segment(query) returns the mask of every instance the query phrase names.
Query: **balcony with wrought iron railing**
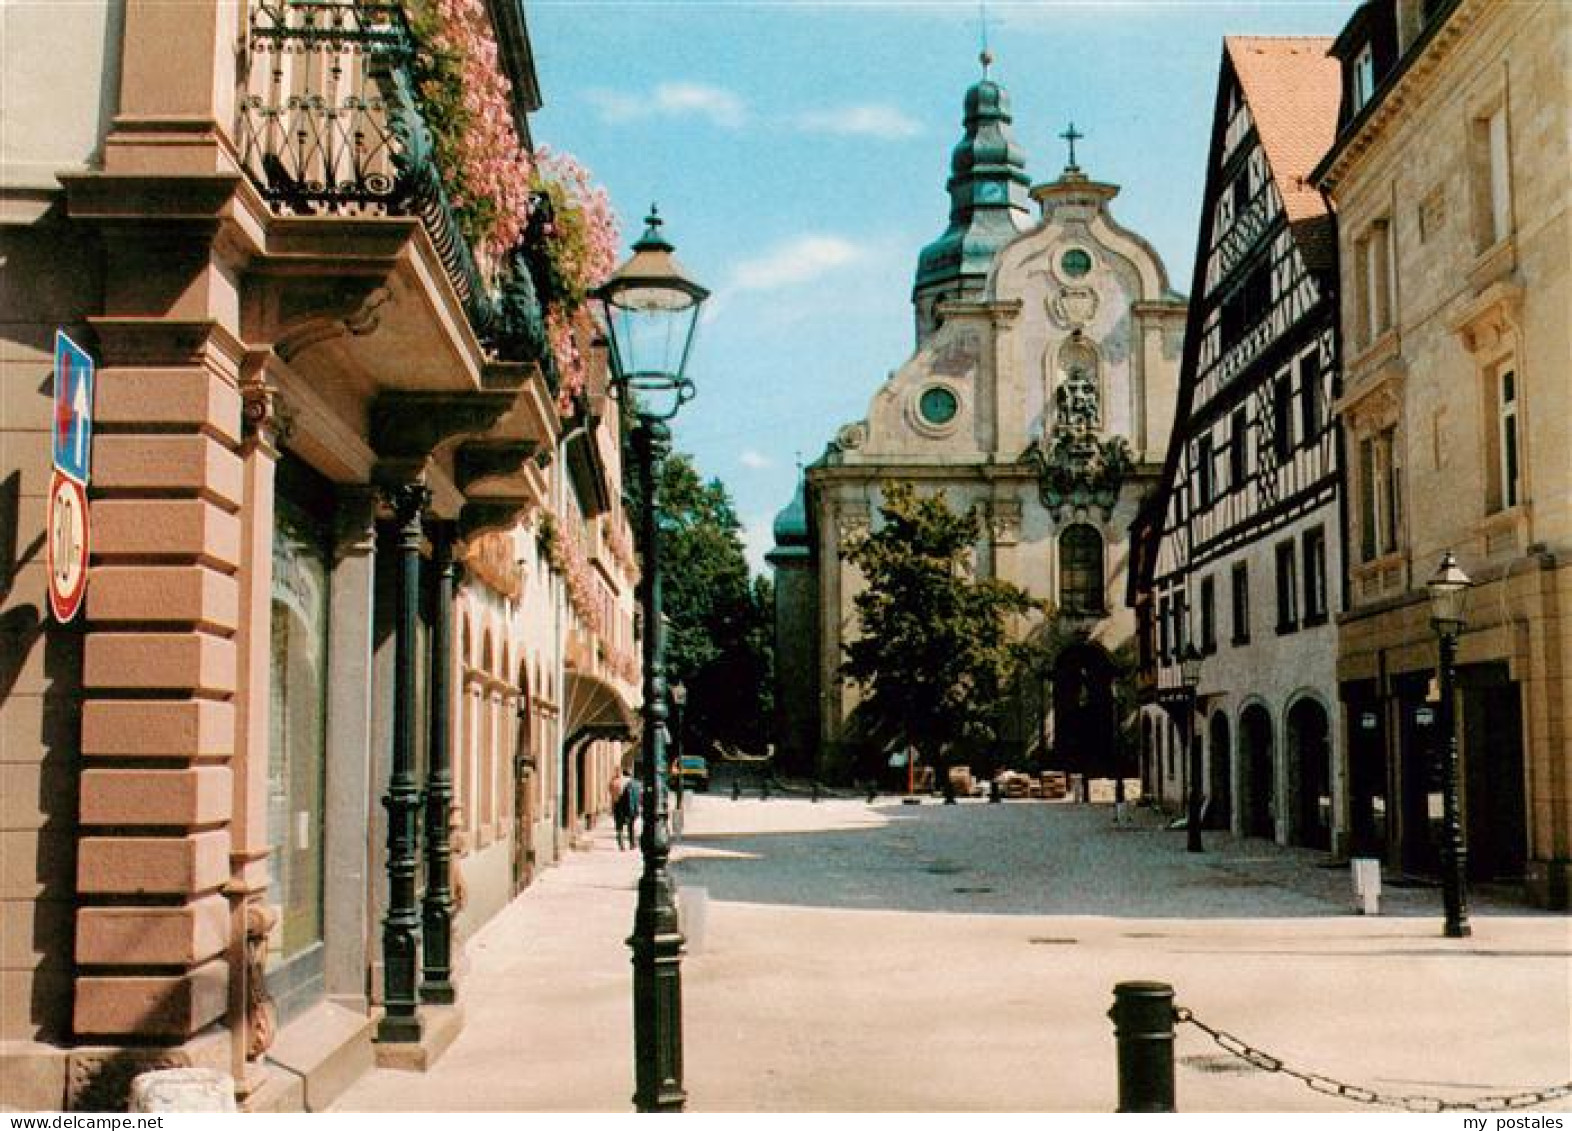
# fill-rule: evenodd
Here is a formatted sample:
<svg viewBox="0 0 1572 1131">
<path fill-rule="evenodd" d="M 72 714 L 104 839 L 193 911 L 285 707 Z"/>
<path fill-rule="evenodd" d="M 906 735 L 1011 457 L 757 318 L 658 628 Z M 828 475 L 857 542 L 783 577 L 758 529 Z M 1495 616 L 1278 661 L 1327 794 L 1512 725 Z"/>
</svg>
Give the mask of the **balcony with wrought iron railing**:
<svg viewBox="0 0 1572 1131">
<path fill-rule="evenodd" d="M 242 61 L 236 141 L 245 172 L 276 215 L 299 217 L 417 217 L 479 342 L 496 361 L 538 361 L 555 393 L 555 373 L 547 340 L 545 319 L 526 252 L 549 221 L 549 202 L 539 194 L 524 236 L 502 262 L 482 268 L 444 183 L 431 126 L 426 119 L 413 68 L 419 43 L 403 3 L 345 0 L 253 0 Z"/>
</svg>

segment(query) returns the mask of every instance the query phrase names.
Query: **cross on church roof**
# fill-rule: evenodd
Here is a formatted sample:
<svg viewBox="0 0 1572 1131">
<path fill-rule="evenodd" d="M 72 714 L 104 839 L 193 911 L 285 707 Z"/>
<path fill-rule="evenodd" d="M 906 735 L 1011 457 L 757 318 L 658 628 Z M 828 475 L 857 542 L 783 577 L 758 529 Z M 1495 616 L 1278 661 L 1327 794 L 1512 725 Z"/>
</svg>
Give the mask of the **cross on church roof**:
<svg viewBox="0 0 1572 1131">
<path fill-rule="evenodd" d="M 988 42 L 988 16 L 986 6 L 986 0 L 979 0 L 979 14 L 980 48 L 979 59 L 982 65 L 984 79 L 989 78 L 989 70 L 994 58 Z"/>
<path fill-rule="evenodd" d="M 1069 148 L 1067 170 L 1077 170 L 1078 166 L 1076 162 L 1075 149 L 1075 142 L 1087 136 L 1077 130 L 1072 120 L 1068 126 L 1067 130 L 1058 135 L 1062 139 L 1067 141 Z"/>
</svg>

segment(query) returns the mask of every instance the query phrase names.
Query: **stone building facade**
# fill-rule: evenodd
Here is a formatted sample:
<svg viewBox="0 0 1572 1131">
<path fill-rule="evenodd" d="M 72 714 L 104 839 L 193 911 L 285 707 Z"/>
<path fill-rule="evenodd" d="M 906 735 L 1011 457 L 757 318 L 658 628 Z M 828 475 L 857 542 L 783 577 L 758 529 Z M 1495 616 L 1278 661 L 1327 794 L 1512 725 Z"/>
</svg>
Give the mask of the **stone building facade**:
<svg viewBox="0 0 1572 1131">
<path fill-rule="evenodd" d="M 1356 800 L 1375 822 L 1388 865 L 1418 873 L 1436 873 L 1440 782 L 1433 679 L 1438 653 L 1424 587 L 1448 549 L 1474 581 L 1459 651 L 1457 711 L 1469 870 L 1474 879 L 1522 880 L 1540 902 L 1565 908 L 1572 848 L 1572 748 L 1567 731 L 1572 646 L 1562 609 L 1572 588 L 1572 474 L 1565 454 L 1572 409 L 1572 255 L 1568 74 L 1572 72 L 1572 8 L 1557 2 L 1500 4 L 1482 0 L 1373 0 L 1360 6 L 1334 45 L 1344 76 L 1338 138 L 1314 177 L 1338 208 L 1345 374 L 1339 408 L 1349 461 L 1348 609 L 1339 622 L 1338 672 L 1349 755 L 1357 776 L 1365 765 L 1371 793 Z"/>
<path fill-rule="evenodd" d="M 1342 610 L 1341 463 L 1333 405 L 1338 387 L 1335 228 L 1325 200 L 1304 178 L 1330 145 L 1336 128 L 1340 76 L 1327 39 L 1230 37 L 1224 41 L 1201 213 L 1178 416 L 1161 484 L 1134 528 L 1133 602 L 1141 625 L 1144 707 L 1141 734 L 1146 788 L 1172 809 L 1183 810 L 1190 790 L 1191 742 L 1200 743 L 1200 786 L 1207 826 L 1342 853 L 1349 849 L 1348 784 L 1338 729 L 1335 614 Z M 1202 659 L 1194 707 L 1180 676 L 1179 655 L 1192 645 Z"/>
<path fill-rule="evenodd" d="M 1151 246 L 1116 222 L 1108 208 L 1119 189 L 1087 177 L 1072 161 L 1058 179 L 1030 189 L 1004 89 L 986 74 L 965 97 L 964 134 L 952 157 L 950 228 L 921 254 L 913 295 L 917 329 L 916 351 L 873 394 L 865 420 L 846 425 L 806 473 L 804 512 L 778 550 L 812 562 L 815 669 L 797 688 L 782 688 L 783 709 L 817 725 L 817 769 L 830 777 L 850 773 L 848 723 L 858 698 L 839 676 L 843 643 L 856 628 L 852 602 L 862 578 L 842 556 L 847 541 L 876 520 L 884 481 L 911 481 L 924 493 L 941 492 L 953 508 L 979 510 L 987 533 L 975 550 L 978 574 L 1008 580 L 1057 605 L 1074 639 L 1054 660 L 1052 706 L 1045 706 L 1041 687 L 1028 688 L 996 755 L 1014 761 L 1032 757 L 1111 777 L 1117 745 L 1111 654 L 1133 635 L 1133 615 L 1122 605 L 1128 554 L 1126 529 L 1156 475 L 1172 419 L 1185 305 Z"/>
<path fill-rule="evenodd" d="M 0 1094 L 19 1108 L 113 1109 L 139 1070 L 196 1063 L 225 1070 L 250 1108 L 322 1107 L 375 1056 L 425 1065 L 460 1023 L 462 938 L 602 810 L 632 692 L 632 557 L 618 504 L 615 423 L 594 394 L 562 402 L 539 334 L 540 311 L 514 263 L 488 283 L 448 208 L 408 86 L 409 28 L 396 5 L 130 0 L 126 4 L 14 5 L 3 12 L 8 125 L 0 141 L 0 529 L 4 530 L 0 593 L 0 839 Z M 58 624 L 46 605 L 53 337 L 60 330 L 85 347 L 98 365 L 89 495 L 91 555 L 84 612 Z M 477 3 L 497 44 L 520 137 L 538 98 L 521 4 Z M 572 529 L 582 560 L 547 555 L 540 532 L 547 522 Z M 362 145 L 331 133 L 348 121 Z M 586 745 L 564 756 L 571 731 Z"/>
</svg>

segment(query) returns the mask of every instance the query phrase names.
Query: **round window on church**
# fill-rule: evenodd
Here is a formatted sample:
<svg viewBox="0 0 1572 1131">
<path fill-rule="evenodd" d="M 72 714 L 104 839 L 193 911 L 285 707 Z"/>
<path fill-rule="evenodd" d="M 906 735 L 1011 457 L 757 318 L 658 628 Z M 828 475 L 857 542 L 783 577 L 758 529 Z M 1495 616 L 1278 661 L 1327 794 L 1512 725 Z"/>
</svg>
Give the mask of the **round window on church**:
<svg viewBox="0 0 1572 1131">
<path fill-rule="evenodd" d="M 1090 254 L 1082 248 L 1071 248 L 1062 255 L 1060 264 L 1063 271 L 1068 277 L 1079 278 L 1084 276 L 1091 270 L 1092 262 Z"/>
<path fill-rule="evenodd" d="M 958 399 L 952 391 L 941 386 L 933 386 L 924 391 L 919 402 L 919 410 L 924 420 L 931 425 L 940 426 L 950 423 L 958 412 Z"/>
</svg>

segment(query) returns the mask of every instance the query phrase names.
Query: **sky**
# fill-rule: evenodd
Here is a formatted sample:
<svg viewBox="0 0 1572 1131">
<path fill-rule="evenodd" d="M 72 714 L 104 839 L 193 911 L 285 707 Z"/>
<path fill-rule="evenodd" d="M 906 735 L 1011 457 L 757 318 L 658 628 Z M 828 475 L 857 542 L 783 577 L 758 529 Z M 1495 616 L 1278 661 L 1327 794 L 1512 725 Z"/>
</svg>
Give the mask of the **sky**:
<svg viewBox="0 0 1572 1131">
<path fill-rule="evenodd" d="M 1055 180 L 1067 160 L 1061 134 L 1072 120 L 1080 133 L 1076 161 L 1090 177 L 1122 186 L 1111 212 L 1157 247 L 1176 289 L 1188 293 L 1213 102 L 1224 35 L 1336 35 L 1356 6 L 1355 0 L 987 2 L 985 21 L 978 3 L 851 0 L 528 0 L 527 13 L 544 106 L 531 120 L 536 145 L 573 152 L 609 191 L 627 243 L 638 237 L 650 202 L 657 202 L 680 262 L 711 291 L 688 370 L 698 394 L 673 423 L 676 448 L 692 453 L 702 475 L 722 480 L 737 506 L 752 567 L 763 572 L 775 514 L 791 500 L 802 463 L 816 459 L 841 425 L 862 419 L 879 384 L 914 352 L 911 285 L 919 251 L 947 227 L 949 154 L 961 136 L 963 94 L 979 77 L 984 22 L 994 77 L 1011 95 L 1015 134 L 1034 184 Z"/>
</svg>

